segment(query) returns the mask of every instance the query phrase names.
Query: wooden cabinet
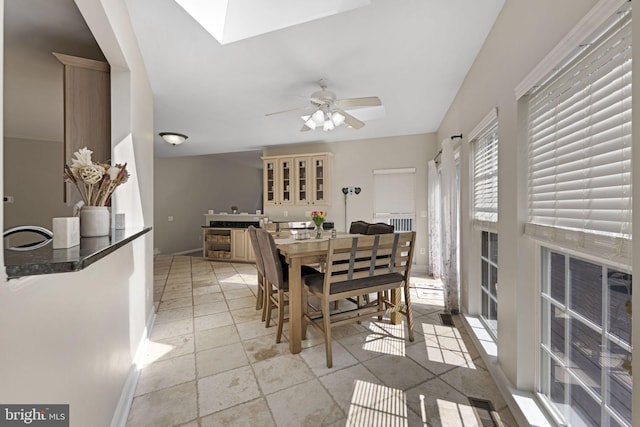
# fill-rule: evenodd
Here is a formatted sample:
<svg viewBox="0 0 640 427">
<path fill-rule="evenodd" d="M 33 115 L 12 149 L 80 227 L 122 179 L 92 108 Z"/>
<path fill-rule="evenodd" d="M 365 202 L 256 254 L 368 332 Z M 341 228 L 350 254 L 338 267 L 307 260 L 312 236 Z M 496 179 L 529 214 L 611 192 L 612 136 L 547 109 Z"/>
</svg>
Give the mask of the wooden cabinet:
<svg viewBox="0 0 640 427">
<path fill-rule="evenodd" d="M 292 205 L 310 206 L 315 205 L 331 205 L 331 153 L 319 153 L 290 157 L 264 157 L 264 204 L 269 206 Z"/>
<path fill-rule="evenodd" d="M 255 262 L 255 256 L 247 230 L 243 229 L 213 228 L 205 227 L 203 230 L 203 258 L 214 260 L 221 260 Z"/>
<path fill-rule="evenodd" d="M 240 261 L 247 261 L 247 234 L 246 230 L 242 229 L 232 229 L 231 232 L 231 237 L 232 259 Z"/>
<path fill-rule="evenodd" d="M 53 54 L 64 66 L 64 160 L 66 164 L 71 164 L 72 154 L 85 146 L 93 151 L 92 160 L 97 163 L 111 160 L 111 116 L 110 87 L 110 68 L 108 63 L 57 53 Z M 73 184 L 65 183 L 64 201 L 69 205 L 75 204 L 81 198 L 73 188 Z"/>
</svg>

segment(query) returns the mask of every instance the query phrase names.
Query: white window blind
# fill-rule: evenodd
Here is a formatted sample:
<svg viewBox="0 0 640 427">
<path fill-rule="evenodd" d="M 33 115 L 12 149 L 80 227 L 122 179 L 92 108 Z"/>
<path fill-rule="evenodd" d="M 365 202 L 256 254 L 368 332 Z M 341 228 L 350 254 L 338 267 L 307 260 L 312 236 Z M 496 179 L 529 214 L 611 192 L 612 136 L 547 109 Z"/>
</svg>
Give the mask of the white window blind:
<svg viewBox="0 0 640 427">
<path fill-rule="evenodd" d="M 473 215 L 475 220 L 482 221 L 497 222 L 498 196 L 498 131 L 497 120 L 493 120 L 483 133 L 473 141 L 474 151 L 473 176 Z"/>
<path fill-rule="evenodd" d="M 613 17 L 592 37 L 583 44 L 578 52 L 548 78 L 528 94 L 529 145 L 528 164 L 529 233 L 538 234 L 536 226 L 582 231 L 599 235 L 627 239 L 631 236 L 631 11 L 629 6 Z"/>
</svg>

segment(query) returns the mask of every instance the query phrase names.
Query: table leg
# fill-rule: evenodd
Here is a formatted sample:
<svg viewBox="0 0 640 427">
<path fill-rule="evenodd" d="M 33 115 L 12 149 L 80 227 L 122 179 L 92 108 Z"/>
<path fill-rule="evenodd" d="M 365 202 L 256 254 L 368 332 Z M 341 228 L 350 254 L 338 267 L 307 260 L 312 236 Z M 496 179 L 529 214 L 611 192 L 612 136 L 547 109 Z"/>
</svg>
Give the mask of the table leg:
<svg viewBox="0 0 640 427">
<path fill-rule="evenodd" d="M 301 352 L 302 328 L 302 296 L 301 271 L 301 261 L 298 257 L 289 260 L 289 321 L 290 325 L 289 342 L 290 353 L 295 354 Z"/>
</svg>

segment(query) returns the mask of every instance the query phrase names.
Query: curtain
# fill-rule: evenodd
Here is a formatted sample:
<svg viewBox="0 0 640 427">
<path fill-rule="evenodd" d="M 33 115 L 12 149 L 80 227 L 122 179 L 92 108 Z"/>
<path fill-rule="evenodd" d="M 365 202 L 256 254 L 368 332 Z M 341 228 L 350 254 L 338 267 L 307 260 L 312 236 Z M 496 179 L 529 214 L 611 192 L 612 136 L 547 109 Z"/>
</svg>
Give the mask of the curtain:
<svg viewBox="0 0 640 427">
<path fill-rule="evenodd" d="M 441 194 L 441 234 L 442 278 L 444 286 L 445 311 L 452 313 L 459 313 L 458 260 L 458 190 L 455 158 L 452 140 L 445 140 L 442 145 L 440 190 Z"/>
<path fill-rule="evenodd" d="M 440 179 L 438 169 L 434 160 L 428 161 L 428 202 L 429 244 L 428 274 L 435 278 L 441 278 L 441 269 L 442 265 L 441 252 L 441 217 L 440 194 Z"/>
</svg>

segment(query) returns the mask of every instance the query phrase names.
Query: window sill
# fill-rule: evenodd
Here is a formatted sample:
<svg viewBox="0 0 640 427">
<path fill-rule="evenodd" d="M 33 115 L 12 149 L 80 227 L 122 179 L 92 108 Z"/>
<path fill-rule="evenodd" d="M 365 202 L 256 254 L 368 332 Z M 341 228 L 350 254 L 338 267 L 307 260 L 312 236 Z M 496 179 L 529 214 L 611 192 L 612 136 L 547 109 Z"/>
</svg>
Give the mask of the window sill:
<svg viewBox="0 0 640 427">
<path fill-rule="evenodd" d="M 8 249 L 3 250 L 7 277 L 11 279 L 27 276 L 80 271 L 130 242 L 150 231 L 152 227 L 142 227 L 140 228 L 129 228 L 121 230 L 111 229 L 111 235 L 102 237 L 82 238 L 79 246 L 63 249 L 53 249 L 51 242 L 43 247 L 29 251 L 12 251 Z"/>
<path fill-rule="evenodd" d="M 478 317 L 469 315 L 462 315 L 461 317 L 466 328 L 481 356 L 488 370 L 508 405 L 512 413 L 519 425 L 533 425 L 541 427 L 553 427 L 557 425 L 550 420 L 551 417 L 547 414 L 546 410 L 535 397 L 533 392 L 515 389 L 511 384 L 504 374 L 498 362 L 497 351 L 497 343 Z"/>
</svg>

